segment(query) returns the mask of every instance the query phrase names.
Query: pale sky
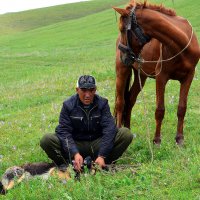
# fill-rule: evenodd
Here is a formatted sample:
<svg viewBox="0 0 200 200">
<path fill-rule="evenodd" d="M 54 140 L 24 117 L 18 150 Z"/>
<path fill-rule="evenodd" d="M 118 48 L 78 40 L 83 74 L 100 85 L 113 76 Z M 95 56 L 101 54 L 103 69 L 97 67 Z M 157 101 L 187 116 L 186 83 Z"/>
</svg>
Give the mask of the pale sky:
<svg viewBox="0 0 200 200">
<path fill-rule="evenodd" d="M 86 1 L 88 0 L 0 0 L 0 14 L 3 14 L 9 12 L 16 12 L 21 11 L 38 8 L 46 7 L 63 4 L 77 2 Z"/>
</svg>

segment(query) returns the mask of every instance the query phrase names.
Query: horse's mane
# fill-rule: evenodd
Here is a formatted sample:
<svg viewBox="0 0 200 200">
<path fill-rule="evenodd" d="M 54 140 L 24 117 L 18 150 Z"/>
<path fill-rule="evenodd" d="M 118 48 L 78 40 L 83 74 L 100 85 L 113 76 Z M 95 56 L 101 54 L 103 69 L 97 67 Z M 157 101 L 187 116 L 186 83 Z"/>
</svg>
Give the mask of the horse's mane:
<svg viewBox="0 0 200 200">
<path fill-rule="evenodd" d="M 170 16 L 176 16 L 176 12 L 172 9 L 165 8 L 162 4 L 160 5 L 153 4 L 147 3 L 147 0 L 143 0 L 145 1 L 143 3 L 139 2 L 136 2 L 136 0 L 131 0 L 129 4 L 126 8 L 126 9 L 130 9 L 134 6 L 136 6 L 138 8 L 144 9 L 146 8 L 157 11 Z"/>
</svg>

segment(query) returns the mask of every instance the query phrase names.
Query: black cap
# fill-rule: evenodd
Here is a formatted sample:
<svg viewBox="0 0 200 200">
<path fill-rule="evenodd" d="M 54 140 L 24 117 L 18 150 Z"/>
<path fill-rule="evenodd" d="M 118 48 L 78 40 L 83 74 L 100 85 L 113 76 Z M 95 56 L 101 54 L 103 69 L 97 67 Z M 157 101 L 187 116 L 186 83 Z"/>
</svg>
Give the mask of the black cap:
<svg viewBox="0 0 200 200">
<path fill-rule="evenodd" d="M 91 88 L 96 88 L 96 82 L 94 77 L 90 75 L 83 75 L 81 76 L 80 76 L 77 83 L 77 87 L 80 88 L 90 89 Z"/>
</svg>

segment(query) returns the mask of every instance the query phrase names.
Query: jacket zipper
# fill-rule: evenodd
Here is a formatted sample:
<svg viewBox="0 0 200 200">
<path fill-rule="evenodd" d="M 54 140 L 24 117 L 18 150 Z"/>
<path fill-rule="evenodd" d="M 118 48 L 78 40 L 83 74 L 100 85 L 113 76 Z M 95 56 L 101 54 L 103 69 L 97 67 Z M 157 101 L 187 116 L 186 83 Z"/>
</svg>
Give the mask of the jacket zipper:
<svg viewBox="0 0 200 200">
<path fill-rule="evenodd" d="M 86 115 L 88 123 L 87 126 L 88 124 L 88 132 L 89 130 L 89 117 L 90 113 L 93 109 L 97 107 L 97 105 L 96 105 L 91 109 L 89 111 L 87 115 L 87 111 L 86 113 L 84 109 L 83 109 L 79 106 L 77 107 L 80 107 L 80 108 Z"/>
</svg>

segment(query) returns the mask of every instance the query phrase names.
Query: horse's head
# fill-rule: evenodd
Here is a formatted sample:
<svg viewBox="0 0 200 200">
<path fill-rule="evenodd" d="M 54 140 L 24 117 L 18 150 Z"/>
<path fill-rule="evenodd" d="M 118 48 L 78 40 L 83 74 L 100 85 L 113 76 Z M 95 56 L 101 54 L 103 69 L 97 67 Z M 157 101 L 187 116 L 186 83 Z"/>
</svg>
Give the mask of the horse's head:
<svg viewBox="0 0 200 200">
<path fill-rule="evenodd" d="M 119 28 L 121 35 L 119 44 L 118 48 L 120 49 L 121 53 L 120 52 L 120 57 L 122 61 L 125 65 L 130 66 L 136 61 L 139 62 L 139 56 L 142 49 L 145 44 L 149 42 L 151 38 L 147 35 L 145 35 L 141 27 L 138 25 L 135 11 L 137 7 L 132 5 L 133 6 L 129 6 L 125 9 L 124 9 L 113 7 L 120 15 Z"/>
</svg>

